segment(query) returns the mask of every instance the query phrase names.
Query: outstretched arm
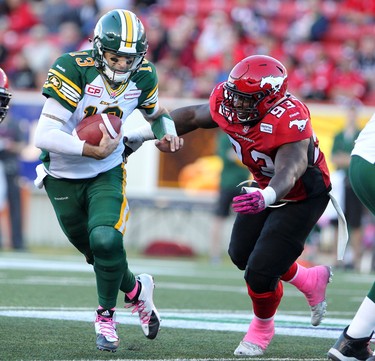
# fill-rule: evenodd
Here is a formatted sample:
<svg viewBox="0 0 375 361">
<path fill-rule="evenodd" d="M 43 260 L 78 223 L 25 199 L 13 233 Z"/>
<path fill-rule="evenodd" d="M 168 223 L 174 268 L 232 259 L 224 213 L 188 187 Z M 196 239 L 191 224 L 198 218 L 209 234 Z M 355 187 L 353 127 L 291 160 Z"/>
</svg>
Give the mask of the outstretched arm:
<svg viewBox="0 0 375 361">
<path fill-rule="evenodd" d="M 179 108 L 174 110 L 169 113 L 173 120 L 178 136 L 188 133 L 199 128 L 206 128 L 204 129 L 214 128 L 218 126 L 212 119 L 209 108 L 209 104 L 193 105 Z M 151 128 L 148 124 L 127 133 L 126 133 L 124 139 L 125 143 L 131 150 L 129 153 L 138 149 L 144 141 L 149 140 L 156 139 L 156 138 Z M 160 139 L 155 142 L 155 144 L 160 151 L 167 152 L 171 152 L 170 143 L 167 139 Z M 180 148 L 183 145 L 182 138 L 179 138 L 180 142 Z"/>
<path fill-rule="evenodd" d="M 209 129 L 210 128 L 214 128 L 218 126 L 212 119 L 209 109 L 209 104 L 202 104 L 200 105 L 196 105 L 188 106 L 180 108 L 173 110 L 170 114 L 174 121 L 176 129 L 178 135 L 182 135 L 190 132 L 196 129 L 201 128 Z M 156 147 L 161 151 L 165 152 L 169 152 L 166 142 L 162 140 L 155 142 Z"/>
<path fill-rule="evenodd" d="M 170 114 L 173 119 L 175 123 L 178 135 L 182 135 L 190 132 L 196 129 L 201 128 L 207 129 L 212 128 L 218 127 L 217 123 L 214 122 L 211 116 L 209 108 L 209 103 L 204 104 L 188 106 L 176 109 L 170 112 Z"/>
</svg>

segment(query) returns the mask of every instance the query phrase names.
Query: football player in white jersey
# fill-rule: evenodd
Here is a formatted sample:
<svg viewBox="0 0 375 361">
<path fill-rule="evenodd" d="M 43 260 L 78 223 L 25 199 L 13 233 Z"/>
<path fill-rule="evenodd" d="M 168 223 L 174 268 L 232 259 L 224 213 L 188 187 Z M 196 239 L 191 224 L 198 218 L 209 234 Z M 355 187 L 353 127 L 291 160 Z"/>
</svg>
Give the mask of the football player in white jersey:
<svg viewBox="0 0 375 361">
<path fill-rule="evenodd" d="M 375 361 L 372 351 L 369 344 L 375 329 L 375 281 L 361 304 L 349 326 L 346 327 L 334 345 L 328 352 L 328 358 L 335 361 L 348 360 L 360 360 Z M 365 206 L 375 215 L 375 118 L 374 114 L 359 135 L 352 150 L 349 171 L 349 178 L 355 193 Z"/>
<path fill-rule="evenodd" d="M 121 133 L 113 140 L 103 126 L 103 136 L 99 145 L 95 146 L 81 140 L 72 134 L 78 123 L 88 116 L 104 113 L 117 115 L 124 122 L 135 109 L 139 109 L 151 126 L 156 138 L 169 144 L 170 151 L 178 151 L 182 146 L 183 140 L 177 136 L 175 126 L 166 109 L 158 103 L 158 79 L 154 65 L 145 59 L 148 45 L 144 26 L 135 14 L 126 10 L 116 9 L 105 14 L 98 21 L 94 30 L 93 49 L 65 54 L 58 58 L 49 70 L 47 79 L 43 87 L 43 94 L 46 98 L 36 130 L 35 145 L 42 150 L 35 183 L 40 188 L 44 186 L 56 213 L 60 226 L 69 240 L 86 258 L 87 262 L 93 265 L 96 277 L 98 297 L 98 308 L 96 312 L 95 329 L 97 336 L 96 345 L 98 349 L 115 352 L 120 342 L 116 331 L 115 308 L 119 289 L 125 293 L 125 301 L 137 311 L 144 334 L 150 339 L 156 338 L 161 320 L 153 303 L 153 278 L 145 273 L 135 277 L 128 267 L 123 238 L 129 213 L 128 204 L 125 194 L 126 174 L 123 158 L 125 145 Z"/>
</svg>

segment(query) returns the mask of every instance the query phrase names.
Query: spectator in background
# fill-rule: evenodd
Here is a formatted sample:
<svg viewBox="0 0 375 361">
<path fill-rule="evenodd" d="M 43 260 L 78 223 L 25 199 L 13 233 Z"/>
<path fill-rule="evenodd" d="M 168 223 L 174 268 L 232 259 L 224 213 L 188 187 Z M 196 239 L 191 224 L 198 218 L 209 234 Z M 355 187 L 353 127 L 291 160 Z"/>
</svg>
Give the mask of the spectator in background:
<svg viewBox="0 0 375 361">
<path fill-rule="evenodd" d="M 341 4 L 342 8 L 342 20 L 351 23 L 355 25 L 368 24 L 374 24 L 375 18 L 375 1 L 351 0 L 342 0 Z"/>
<path fill-rule="evenodd" d="M 356 50 L 355 54 L 358 64 L 358 68 L 362 75 L 366 81 L 368 86 L 368 90 L 371 94 L 375 92 L 375 76 L 374 78 L 375 70 L 375 33 L 371 35 L 367 35 L 360 37 L 357 52 Z M 375 23 L 374 28 L 375 30 Z"/>
<path fill-rule="evenodd" d="M 56 57 L 62 53 L 56 40 L 56 35 L 51 36 L 46 26 L 42 24 L 37 24 L 30 29 L 28 42 L 22 47 L 22 53 L 27 62 L 28 67 L 33 71 L 33 81 L 37 89 L 40 89 L 44 83 L 47 74 L 47 70 L 52 64 Z"/>
<path fill-rule="evenodd" d="M 354 147 L 354 143 L 360 132 L 359 121 L 359 116 L 360 102 L 357 100 L 350 100 L 346 105 L 346 119 L 343 129 L 334 136 L 333 145 L 331 153 L 331 160 L 337 171 L 343 172 L 343 187 L 344 209 L 349 231 L 349 240 L 352 251 L 352 259 L 344 259 L 345 266 L 359 270 L 363 252 L 362 231 L 362 219 L 364 212 L 363 205 L 354 192 L 349 179 L 350 154 Z"/>
<path fill-rule="evenodd" d="M 328 30 L 329 24 L 329 19 L 324 12 L 322 0 L 308 0 L 299 14 L 296 14 L 296 20 L 292 23 L 288 32 L 288 39 L 292 42 L 321 41 L 324 36 Z"/>
<path fill-rule="evenodd" d="M 169 48 L 168 39 L 168 31 L 166 27 L 163 23 L 163 20 L 161 14 L 157 12 L 154 12 L 147 16 L 147 20 L 145 23 L 145 28 L 147 32 L 150 44 L 149 49 L 149 60 L 152 62 L 158 62 L 162 60 L 168 53 Z"/>
<path fill-rule="evenodd" d="M 194 76 L 206 72 L 208 67 L 212 69 L 212 65 L 217 67 L 217 60 L 226 52 L 233 48 L 232 39 L 233 27 L 230 18 L 227 13 L 221 10 L 212 10 L 203 23 L 202 29 L 197 39 L 194 51 L 196 62 L 194 72 Z"/>
<path fill-rule="evenodd" d="M 195 68 L 196 58 L 194 53 L 194 49 L 200 32 L 198 23 L 196 17 L 192 14 L 187 13 L 182 15 L 177 18 L 173 26 L 168 29 L 168 43 L 169 51 L 176 54 L 179 58 L 181 65 L 189 68 L 193 72 Z"/>
<path fill-rule="evenodd" d="M 15 89 L 22 90 L 34 90 L 36 87 L 36 75 L 32 69 L 28 60 L 21 51 L 14 56 L 12 61 L 13 65 L 9 72 L 9 79 Z"/>
<path fill-rule="evenodd" d="M 251 0 L 236 0 L 234 5 L 230 13 L 231 18 L 235 26 L 239 28 L 244 35 L 251 38 L 256 38 L 267 33 L 268 27 L 267 22 L 261 13 L 259 7 L 261 7 L 259 1 Z"/>
<path fill-rule="evenodd" d="M 181 64 L 181 60 L 179 56 L 179 53 L 171 49 L 158 63 L 157 68 L 159 80 L 159 92 L 161 96 L 168 97 L 193 97 L 193 80 L 192 76 L 191 71 L 188 67 Z"/>
<path fill-rule="evenodd" d="M 47 28 L 50 34 L 54 34 L 58 33 L 60 25 L 65 22 L 70 21 L 74 22 L 79 23 L 79 19 L 77 14 L 74 8 L 70 5 L 68 1 L 62 0 L 43 0 L 43 6 L 41 6 L 41 13 L 40 17 L 42 22 Z"/>
<path fill-rule="evenodd" d="M 134 7 L 135 0 L 110 0 L 112 1 L 104 0 L 96 0 L 96 3 L 98 7 L 99 11 L 99 16 L 103 15 L 107 12 L 114 9 L 119 8 L 126 9 L 131 11 Z"/>
<path fill-rule="evenodd" d="M 98 19 L 99 8 L 96 0 L 84 0 L 80 2 L 80 5 L 76 9 L 77 17 L 78 21 L 82 34 L 83 38 L 92 37 L 92 31 Z"/>
<path fill-rule="evenodd" d="M 226 219 L 231 215 L 231 204 L 234 197 L 240 194 L 241 188 L 239 184 L 249 179 L 250 174 L 247 168 L 241 162 L 238 158 L 228 137 L 224 132 L 219 131 L 217 137 L 217 154 L 222 161 L 223 167 L 220 175 L 219 192 L 214 211 L 214 216 L 212 228 L 209 256 L 212 264 L 216 264 L 220 262 L 222 257 L 222 245 L 221 243 Z"/>
<path fill-rule="evenodd" d="M 331 81 L 330 83 L 331 74 L 334 68 L 333 63 L 328 58 L 322 47 L 315 43 L 314 45 L 302 53 L 301 57 L 297 65 L 291 73 L 290 87 L 295 95 L 307 100 L 320 101 L 324 101 L 328 100 Z"/>
<path fill-rule="evenodd" d="M 31 2 L 26 0 L 4 0 L 4 13 L 0 21 L 3 22 L 3 26 L 6 26 L 7 31 L 13 31 L 19 34 L 28 32 L 29 29 L 36 24 L 39 23 L 39 20 L 35 13 L 33 8 Z"/>
<path fill-rule="evenodd" d="M 2 164 L 5 176 L 7 189 L 6 196 L 10 225 L 10 245 L 13 250 L 25 250 L 23 228 L 23 217 L 22 192 L 20 172 L 20 153 L 27 144 L 27 125 L 23 121 L 13 117 L 11 109 L 6 118 L 0 127 L 0 161 Z"/>
<path fill-rule="evenodd" d="M 354 54 L 343 52 L 342 56 L 338 58 L 336 66 L 332 74 L 331 81 L 332 86 L 330 87 L 329 96 L 329 100 L 336 102 L 342 102 L 348 99 L 358 99 L 363 100 L 366 94 L 367 86 L 366 80 L 358 69 L 357 63 Z"/>
<path fill-rule="evenodd" d="M 62 53 L 72 52 L 77 51 L 81 49 L 81 45 L 84 41 L 81 30 L 79 26 L 76 22 L 71 21 L 67 21 L 60 24 L 58 31 L 58 45 L 61 52 Z"/>
</svg>

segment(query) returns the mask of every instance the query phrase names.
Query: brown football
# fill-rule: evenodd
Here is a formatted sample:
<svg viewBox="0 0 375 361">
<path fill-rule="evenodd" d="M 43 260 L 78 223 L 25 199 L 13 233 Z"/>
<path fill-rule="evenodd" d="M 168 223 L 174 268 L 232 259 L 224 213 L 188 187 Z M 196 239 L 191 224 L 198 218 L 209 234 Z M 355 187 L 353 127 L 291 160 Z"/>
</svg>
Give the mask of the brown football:
<svg viewBox="0 0 375 361">
<path fill-rule="evenodd" d="M 102 123 L 106 126 L 108 132 L 111 138 L 115 138 L 119 133 L 121 129 L 122 122 L 120 118 L 112 114 L 107 114 L 103 113 L 101 114 L 95 114 L 91 116 L 86 117 L 79 123 L 75 129 L 75 134 L 82 140 L 86 140 L 90 144 L 95 145 L 99 145 L 102 138 L 103 134 L 99 127 L 99 124 Z"/>
</svg>

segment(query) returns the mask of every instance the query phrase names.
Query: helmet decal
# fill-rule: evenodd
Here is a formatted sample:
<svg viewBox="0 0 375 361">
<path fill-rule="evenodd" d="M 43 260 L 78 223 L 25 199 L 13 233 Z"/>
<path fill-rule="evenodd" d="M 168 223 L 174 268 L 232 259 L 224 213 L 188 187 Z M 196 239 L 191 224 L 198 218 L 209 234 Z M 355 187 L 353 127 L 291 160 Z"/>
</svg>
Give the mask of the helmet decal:
<svg viewBox="0 0 375 361">
<path fill-rule="evenodd" d="M 118 10 L 122 25 L 122 30 L 120 48 L 118 49 L 120 52 L 135 53 L 136 51 L 135 47 L 137 39 L 134 37 L 138 34 L 135 28 L 134 30 L 134 24 L 137 24 L 137 20 L 135 14 L 131 13 L 128 11 L 122 11 Z"/>
<path fill-rule="evenodd" d="M 260 86 L 262 89 L 265 85 L 270 84 L 273 91 L 275 93 L 279 92 L 282 87 L 284 80 L 286 77 L 287 76 L 281 77 L 275 77 L 271 75 L 272 76 L 263 77 L 261 80 Z"/>
</svg>

